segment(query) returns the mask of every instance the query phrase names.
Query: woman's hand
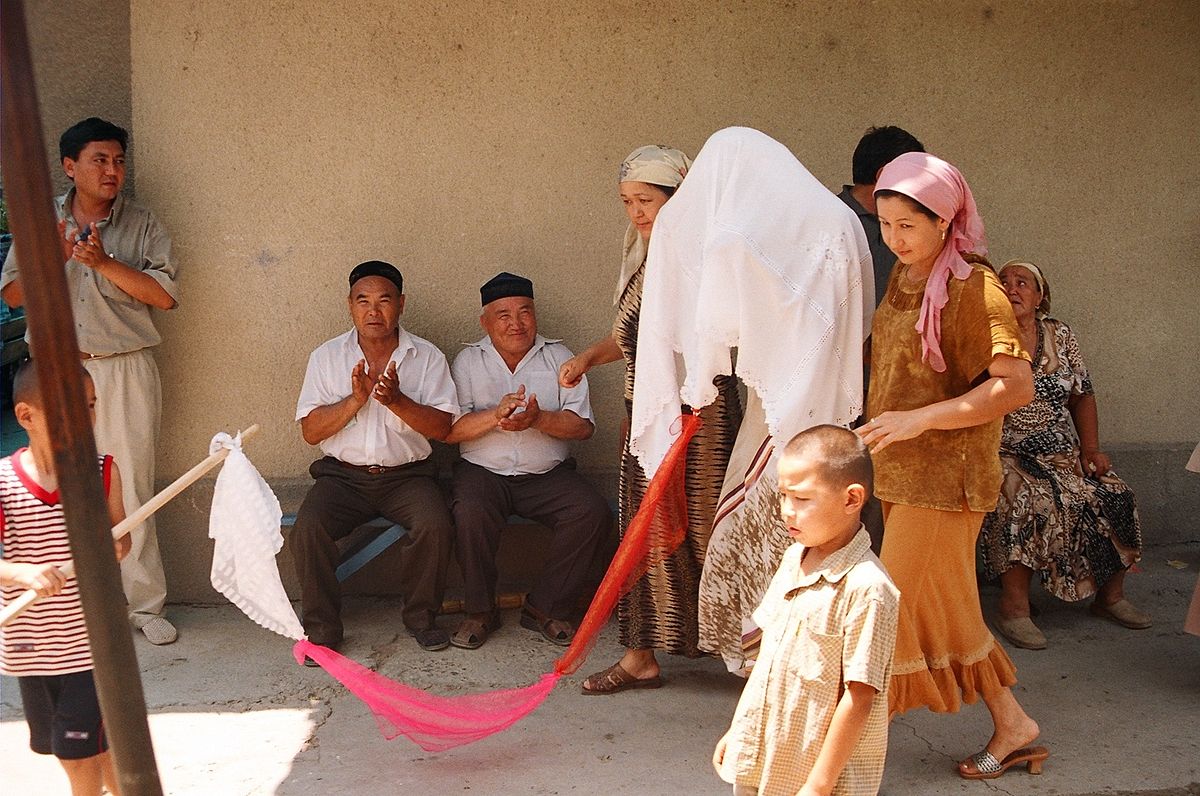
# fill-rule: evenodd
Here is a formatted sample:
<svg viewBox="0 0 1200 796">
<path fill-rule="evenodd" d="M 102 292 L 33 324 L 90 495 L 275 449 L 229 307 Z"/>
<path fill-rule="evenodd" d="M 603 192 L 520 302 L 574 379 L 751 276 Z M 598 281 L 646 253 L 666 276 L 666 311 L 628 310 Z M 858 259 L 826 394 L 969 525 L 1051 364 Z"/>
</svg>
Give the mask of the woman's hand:
<svg viewBox="0 0 1200 796">
<path fill-rule="evenodd" d="M 572 357 L 562 364 L 559 373 L 559 384 L 565 388 L 573 388 L 579 385 L 583 376 L 591 369 L 591 364 L 583 354 Z"/>
<path fill-rule="evenodd" d="M 855 430 L 872 453 L 877 453 L 893 443 L 914 438 L 927 431 L 931 427 L 927 424 L 923 408 L 906 411 L 888 411 L 870 420 Z"/>
<path fill-rule="evenodd" d="M 1082 449 L 1080 455 L 1080 461 L 1085 476 L 1091 475 L 1098 476 L 1106 475 L 1112 469 L 1111 465 L 1111 461 L 1107 454 L 1098 449 Z"/>
</svg>

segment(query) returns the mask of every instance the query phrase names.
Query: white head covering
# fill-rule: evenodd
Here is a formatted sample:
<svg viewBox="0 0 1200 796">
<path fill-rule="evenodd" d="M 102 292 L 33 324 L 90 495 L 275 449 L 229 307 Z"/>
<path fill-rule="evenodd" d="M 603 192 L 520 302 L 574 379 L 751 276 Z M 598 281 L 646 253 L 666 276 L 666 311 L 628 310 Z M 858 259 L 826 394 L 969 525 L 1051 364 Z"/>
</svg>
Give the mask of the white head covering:
<svg viewBox="0 0 1200 796">
<path fill-rule="evenodd" d="M 715 133 L 700 152 L 685 182 L 658 214 L 649 247 L 639 324 L 631 445 L 651 477 L 668 449 L 680 402 L 699 408 L 715 400 L 714 376 L 731 373 L 731 348 L 738 347 L 737 373 L 762 399 L 769 431 L 781 442 L 817 423 L 848 423 L 862 411 L 862 344 L 870 329 L 874 291 L 869 245 L 855 213 L 819 183 L 780 142 L 749 128 L 730 128 Z"/>
<path fill-rule="evenodd" d="M 681 150 L 659 145 L 646 145 L 636 149 L 628 155 L 619 168 L 619 182 L 632 181 L 673 188 L 681 183 L 693 163 Z M 622 265 L 613 302 L 617 306 L 629 281 L 645 261 L 646 253 L 646 244 L 636 226 L 631 223 L 627 228 L 623 243 Z"/>
</svg>

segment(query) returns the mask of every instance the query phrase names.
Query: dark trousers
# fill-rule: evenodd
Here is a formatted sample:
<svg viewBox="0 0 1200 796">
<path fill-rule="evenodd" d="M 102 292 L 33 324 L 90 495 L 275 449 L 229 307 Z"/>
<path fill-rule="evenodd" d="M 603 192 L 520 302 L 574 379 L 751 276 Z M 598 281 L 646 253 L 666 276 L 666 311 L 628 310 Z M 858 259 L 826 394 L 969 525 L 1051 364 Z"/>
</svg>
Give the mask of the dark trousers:
<svg viewBox="0 0 1200 796">
<path fill-rule="evenodd" d="M 414 630 L 430 626 L 441 607 L 445 578 L 454 531 L 445 499 L 435 479 L 436 467 L 426 459 L 393 471 L 373 474 L 349 466 L 330 456 L 312 463 L 310 473 L 315 480 L 300 508 L 290 540 L 297 577 L 301 586 L 303 625 L 311 642 L 327 645 L 340 643 L 344 632 L 340 618 L 341 589 L 335 573 L 340 554 L 335 543 L 360 525 L 381 516 L 406 528 L 408 532 L 397 544 L 401 547 L 398 574 L 405 600 L 402 616 L 405 626 Z"/>
<path fill-rule="evenodd" d="M 459 461 L 454 468 L 452 507 L 456 531 L 456 556 L 465 581 L 465 611 L 472 613 L 488 612 L 494 607 L 497 576 L 496 555 L 502 530 L 512 513 L 552 528 L 553 537 L 544 570 L 526 602 L 534 608 L 556 619 L 566 619 L 586 582 L 593 557 L 613 527 L 610 506 L 593 485 L 575 471 L 575 460 L 568 459 L 545 474 L 502 476 L 467 461 Z"/>
</svg>

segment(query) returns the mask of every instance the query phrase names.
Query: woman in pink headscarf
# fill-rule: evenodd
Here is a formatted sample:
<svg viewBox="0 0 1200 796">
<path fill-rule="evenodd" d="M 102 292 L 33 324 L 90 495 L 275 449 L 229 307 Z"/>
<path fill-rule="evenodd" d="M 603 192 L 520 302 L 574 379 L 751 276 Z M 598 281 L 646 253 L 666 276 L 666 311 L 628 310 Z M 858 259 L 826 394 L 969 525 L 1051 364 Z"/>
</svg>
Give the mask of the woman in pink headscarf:
<svg viewBox="0 0 1200 796">
<path fill-rule="evenodd" d="M 1014 665 L 986 627 L 979 604 L 974 565 L 976 540 L 985 514 L 995 507 L 1003 474 L 998 454 L 1003 417 L 1033 397 L 1032 373 L 1009 300 L 987 261 L 983 226 L 967 183 L 953 165 L 925 153 L 908 153 L 887 164 L 878 176 L 875 194 L 883 239 L 899 259 L 873 321 L 868 421 L 858 431 L 873 453 L 876 494 L 883 503 L 885 530 L 881 557 L 902 595 L 890 698 L 892 715 L 923 705 L 936 712 L 955 712 L 982 696 L 996 729 L 983 750 L 959 764 L 960 776 L 973 779 L 993 778 L 1020 762 L 1037 772 L 1048 753 L 1043 747 L 1028 747 L 1039 735 L 1038 724 L 1025 713 L 1010 690 L 1016 681 Z"/>
</svg>

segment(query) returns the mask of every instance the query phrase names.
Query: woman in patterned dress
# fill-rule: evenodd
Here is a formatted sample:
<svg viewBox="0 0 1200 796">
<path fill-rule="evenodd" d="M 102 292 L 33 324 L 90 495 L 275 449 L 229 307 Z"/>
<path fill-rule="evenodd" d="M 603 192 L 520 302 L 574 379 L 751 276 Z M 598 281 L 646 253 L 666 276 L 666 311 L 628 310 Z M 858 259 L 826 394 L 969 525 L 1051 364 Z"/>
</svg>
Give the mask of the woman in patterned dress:
<svg viewBox="0 0 1200 796">
<path fill-rule="evenodd" d="M 1076 601 L 1095 596 L 1090 612 L 1132 629 L 1150 628 L 1152 619 L 1124 598 L 1123 583 L 1128 567 L 1140 559 L 1142 544 L 1139 519 L 1132 490 L 1112 471 L 1110 459 L 1099 447 L 1097 411 L 1090 377 L 1081 357 L 1075 336 L 1067 324 L 1049 316 L 1050 290 L 1041 270 L 1030 262 L 1009 261 L 998 272 L 1014 310 L 1023 346 L 1033 353 L 1035 399 L 1005 417 L 1000 454 L 1005 475 L 996 509 L 985 518 L 982 530 L 985 576 L 1000 580 L 1002 591 L 997 630 L 1014 645 L 1028 649 L 1044 649 L 1047 639 L 1030 618 L 1029 588 L 1033 572 L 1039 573 L 1044 589 L 1061 600 Z"/>
<path fill-rule="evenodd" d="M 671 556 L 648 571 L 618 603 L 620 641 L 627 651 L 617 663 L 584 679 L 583 693 L 601 695 L 637 688 L 658 688 L 662 683 L 656 649 L 695 658 L 704 654 L 698 647 L 698 589 L 705 554 L 727 462 L 741 419 L 741 407 L 734 378 L 717 379 L 718 399 L 700 412 L 703 424 L 688 447 L 685 489 L 688 497 L 688 531 L 683 543 Z M 638 325 L 647 248 L 656 215 L 679 186 L 692 163 L 680 150 L 650 144 L 633 151 L 620 166 L 620 197 L 630 221 L 625 237 L 623 262 L 615 299 L 617 316 L 612 333 L 565 363 L 560 370 L 560 384 L 572 388 L 593 367 L 621 360 L 626 362 L 624 389 L 627 417 L 621 460 L 619 495 L 619 522 L 622 535 L 638 509 L 648 483 L 636 457 L 629 450 L 628 419 L 632 404 Z"/>
</svg>

